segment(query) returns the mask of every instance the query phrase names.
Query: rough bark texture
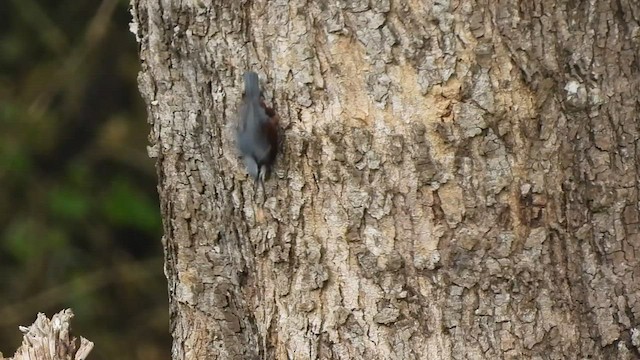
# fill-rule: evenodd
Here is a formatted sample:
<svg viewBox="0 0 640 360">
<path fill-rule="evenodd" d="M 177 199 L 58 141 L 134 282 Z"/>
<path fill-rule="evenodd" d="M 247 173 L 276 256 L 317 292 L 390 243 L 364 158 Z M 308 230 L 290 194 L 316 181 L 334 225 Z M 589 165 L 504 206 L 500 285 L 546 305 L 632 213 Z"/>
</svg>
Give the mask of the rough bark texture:
<svg viewBox="0 0 640 360">
<path fill-rule="evenodd" d="M 169 283 L 174 359 L 583 359 L 630 359 L 638 357 L 640 313 L 638 120 L 640 9 L 637 1 L 473 0 L 408 1 L 370 0 L 337 1 L 285 0 L 243 2 L 132 0 L 133 30 L 141 44 L 140 90 L 149 107 L 151 156 L 157 157 L 160 196 L 165 227 L 166 271 Z M 267 102 L 276 106 L 286 137 L 274 177 L 267 184 L 264 200 L 254 201 L 254 187 L 237 158 L 231 131 L 241 90 L 241 75 L 247 69 L 257 70 L 265 80 Z"/>
</svg>

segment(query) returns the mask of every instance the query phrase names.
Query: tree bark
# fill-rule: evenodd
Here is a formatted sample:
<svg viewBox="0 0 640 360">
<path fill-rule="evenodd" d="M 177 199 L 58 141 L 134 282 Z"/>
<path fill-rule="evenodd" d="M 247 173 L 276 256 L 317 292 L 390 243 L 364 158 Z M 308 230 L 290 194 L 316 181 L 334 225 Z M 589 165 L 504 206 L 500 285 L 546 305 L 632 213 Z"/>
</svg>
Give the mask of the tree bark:
<svg viewBox="0 0 640 360">
<path fill-rule="evenodd" d="M 157 161 L 169 293 L 174 359 L 631 359 L 640 356 L 639 181 L 639 83 L 640 5 L 634 1 L 558 1 L 547 0 L 455 1 L 323 0 L 215 1 L 132 0 L 132 29 L 140 43 L 140 90 L 149 108 L 151 154 Z M 266 101 L 277 108 L 285 138 L 276 169 L 262 196 L 254 196 L 255 189 L 234 149 L 232 130 L 245 70 L 257 70 L 264 82 Z"/>
</svg>

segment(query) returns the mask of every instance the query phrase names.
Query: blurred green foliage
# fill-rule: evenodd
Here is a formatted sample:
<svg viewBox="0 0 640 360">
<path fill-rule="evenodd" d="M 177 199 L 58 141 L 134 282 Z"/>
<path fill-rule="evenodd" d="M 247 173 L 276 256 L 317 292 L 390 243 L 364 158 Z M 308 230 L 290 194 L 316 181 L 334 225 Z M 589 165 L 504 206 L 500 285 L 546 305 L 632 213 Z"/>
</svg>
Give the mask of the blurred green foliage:
<svg viewBox="0 0 640 360">
<path fill-rule="evenodd" d="M 130 19 L 127 0 L 2 0 L 0 4 L 0 195 L 0 351 L 9 356 L 21 343 L 17 325 L 31 325 L 39 311 L 48 315 L 70 306 L 76 315 L 72 325 L 75 332 L 96 342 L 90 359 L 170 359 L 170 345 L 166 283 L 162 270 L 161 227 L 153 162 L 146 155 L 148 126 L 144 107 L 138 93 L 136 80 L 139 64 L 134 36 L 127 30 Z"/>
</svg>

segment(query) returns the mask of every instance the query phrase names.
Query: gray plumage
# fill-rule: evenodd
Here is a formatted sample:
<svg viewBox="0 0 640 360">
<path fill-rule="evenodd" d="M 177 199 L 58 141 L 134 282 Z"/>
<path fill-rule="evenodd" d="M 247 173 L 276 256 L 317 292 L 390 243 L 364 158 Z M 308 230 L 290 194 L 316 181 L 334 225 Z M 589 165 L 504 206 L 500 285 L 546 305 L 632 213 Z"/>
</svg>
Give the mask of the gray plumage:
<svg viewBox="0 0 640 360">
<path fill-rule="evenodd" d="M 251 71 L 244 74 L 244 84 L 245 88 L 243 100 L 239 113 L 239 121 L 236 135 L 238 148 L 243 158 L 249 174 L 257 181 L 264 182 L 265 177 L 275 159 L 277 143 L 277 130 L 272 120 L 268 114 L 262 102 L 261 93 L 258 75 Z"/>
</svg>

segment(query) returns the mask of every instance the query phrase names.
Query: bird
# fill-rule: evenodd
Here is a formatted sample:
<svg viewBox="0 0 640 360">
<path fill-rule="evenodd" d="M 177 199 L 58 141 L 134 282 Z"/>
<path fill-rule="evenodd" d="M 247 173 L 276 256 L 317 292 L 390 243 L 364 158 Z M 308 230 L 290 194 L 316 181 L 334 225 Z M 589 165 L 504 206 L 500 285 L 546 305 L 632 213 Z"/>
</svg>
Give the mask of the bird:
<svg viewBox="0 0 640 360">
<path fill-rule="evenodd" d="M 259 183 L 263 186 L 271 171 L 277 155 L 279 142 L 278 117 L 274 110 L 266 106 L 260 86 L 258 73 L 249 71 L 243 74 L 244 84 L 244 92 L 239 110 L 236 137 L 237 147 L 244 161 L 248 174 L 253 178 L 256 185 Z"/>
</svg>

